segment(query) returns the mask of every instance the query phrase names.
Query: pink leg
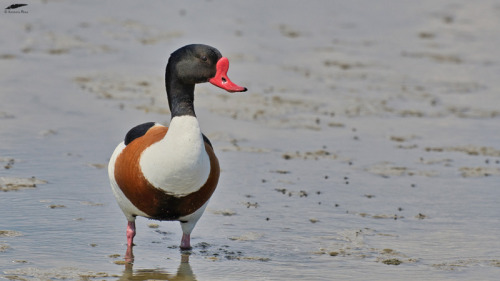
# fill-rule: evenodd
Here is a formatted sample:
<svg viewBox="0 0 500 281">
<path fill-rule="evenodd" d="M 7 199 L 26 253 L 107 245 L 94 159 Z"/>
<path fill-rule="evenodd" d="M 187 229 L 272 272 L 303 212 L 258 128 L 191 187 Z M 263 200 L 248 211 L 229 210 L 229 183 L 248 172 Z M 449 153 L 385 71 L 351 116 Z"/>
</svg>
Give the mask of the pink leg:
<svg viewBox="0 0 500 281">
<path fill-rule="evenodd" d="M 134 261 L 133 246 L 127 246 L 127 250 L 125 256 L 125 260 L 128 264 L 132 264 Z"/>
<path fill-rule="evenodd" d="M 183 234 L 180 247 L 182 251 L 183 250 L 187 250 L 191 249 L 190 242 L 190 235 L 188 234 Z"/>
<path fill-rule="evenodd" d="M 127 237 L 127 243 L 128 247 L 134 246 L 133 245 L 133 238 L 135 237 L 136 233 L 135 222 L 131 221 L 129 221 L 127 227 L 126 235 Z"/>
</svg>

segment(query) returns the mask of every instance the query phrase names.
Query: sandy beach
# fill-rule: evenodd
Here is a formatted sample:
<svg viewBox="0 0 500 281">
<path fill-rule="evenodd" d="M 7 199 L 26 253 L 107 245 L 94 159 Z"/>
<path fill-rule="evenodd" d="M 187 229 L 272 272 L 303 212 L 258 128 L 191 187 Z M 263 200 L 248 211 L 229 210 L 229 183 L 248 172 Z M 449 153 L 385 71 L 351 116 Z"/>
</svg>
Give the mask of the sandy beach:
<svg viewBox="0 0 500 281">
<path fill-rule="evenodd" d="M 0 279 L 13 280 L 496 280 L 500 273 L 500 63 L 500 3 L 493 1 L 245 1 L 214 0 L 193 2 L 169 1 L 46 1 L 29 1 L 25 7 L 6 9 L 15 2 L 3 2 L 0 27 Z M 228 73 L 233 81 L 250 89 L 244 93 L 227 93 L 206 83 L 196 86 L 195 110 L 204 133 L 210 138 L 221 165 L 221 179 L 205 213 L 192 234 L 193 250 L 181 252 L 177 246 L 182 234 L 178 223 L 138 219 L 133 261 L 126 260 L 126 221 L 110 190 L 106 167 L 112 152 L 131 127 L 151 120 L 168 125 L 170 118 L 164 83 L 165 64 L 171 52 L 191 42 L 215 46 L 232 63 Z"/>
</svg>

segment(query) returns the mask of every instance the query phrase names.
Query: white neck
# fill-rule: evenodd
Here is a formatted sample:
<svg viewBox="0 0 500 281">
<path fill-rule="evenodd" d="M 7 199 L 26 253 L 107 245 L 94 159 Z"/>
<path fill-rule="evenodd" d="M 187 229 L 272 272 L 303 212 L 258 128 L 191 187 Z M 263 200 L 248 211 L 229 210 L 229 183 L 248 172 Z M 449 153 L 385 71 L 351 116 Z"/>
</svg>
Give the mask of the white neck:
<svg viewBox="0 0 500 281">
<path fill-rule="evenodd" d="M 206 182 L 210 171 L 210 161 L 205 149 L 203 137 L 196 117 L 184 115 L 175 117 L 171 121 L 170 126 L 167 133 L 163 139 L 147 148 L 141 155 L 140 165 L 145 178 L 156 187 L 162 189 L 170 194 L 178 196 L 184 196 L 197 190 Z"/>
</svg>

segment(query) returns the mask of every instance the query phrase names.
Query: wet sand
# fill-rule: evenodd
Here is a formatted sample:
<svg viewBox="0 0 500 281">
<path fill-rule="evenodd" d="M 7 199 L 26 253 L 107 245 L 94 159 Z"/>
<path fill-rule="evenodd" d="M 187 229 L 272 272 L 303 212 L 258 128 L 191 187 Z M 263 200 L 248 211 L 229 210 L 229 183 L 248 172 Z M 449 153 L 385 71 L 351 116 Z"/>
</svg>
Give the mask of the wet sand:
<svg viewBox="0 0 500 281">
<path fill-rule="evenodd" d="M 500 227 L 498 223 L 500 200 L 500 113 L 498 91 L 500 87 L 500 5 L 494 1 L 345 2 L 326 1 L 308 2 L 240 2 L 212 0 L 190 5 L 115 1 L 98 2 L 42 1 L 21 8 L 27 13 L 3 13 L 0 17 L 0 101 L 0 277 L 9 280 L 233 280 L 495 280 L 500 272 Z M 125 219 L 114 200 L 107 179 L 106 165 L 114 148 L 131 126 L 152 120 L 167 124 L 170 118 L 164 90 L 163 71 L 170 52 L 188 43 L 203 43 L 215 46 L 231 61 L 230 79 L 249 88 L 247 93 L 230 94 L 206 84 L 197 86 L 195 107 L 204 132 L 212 141 L 222 168 L 220 183 L 205 213 L 193 233 L 193 251 L 181 252 L 178 247 L 181 235 L 179 224 L 138 219 L 133 261 L 125 258 Z"/>
</svg>

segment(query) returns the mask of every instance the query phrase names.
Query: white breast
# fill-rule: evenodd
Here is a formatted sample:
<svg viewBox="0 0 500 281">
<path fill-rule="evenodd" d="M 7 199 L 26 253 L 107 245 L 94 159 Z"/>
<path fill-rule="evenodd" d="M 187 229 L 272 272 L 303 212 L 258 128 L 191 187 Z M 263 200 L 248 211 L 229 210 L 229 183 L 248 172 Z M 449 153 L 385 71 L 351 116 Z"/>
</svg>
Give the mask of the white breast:
<svg viewBox="0 0 500 281">
<path fill-rule="evenodd" d="M 177 196 L 184 196 L 198 190 L 207 180 L 210 170 L 210 161 L 208 155 L 205 150 L 204 143 L 199 124 L 196 118 L 192 116 L 179 116 L 172 119 L 167 133 L 163 139 L 147 148 L 141 155 L 140 164 L 143 173 L 145 177 L 152 185 L 165 191 L 170 194 Z"/>
</svg>

